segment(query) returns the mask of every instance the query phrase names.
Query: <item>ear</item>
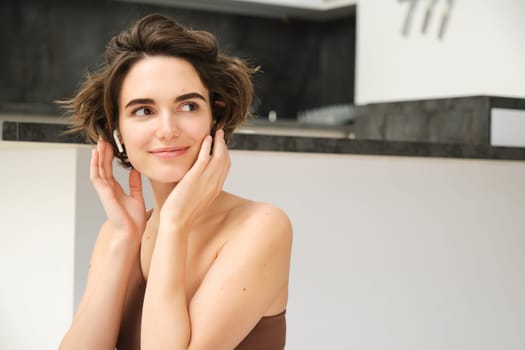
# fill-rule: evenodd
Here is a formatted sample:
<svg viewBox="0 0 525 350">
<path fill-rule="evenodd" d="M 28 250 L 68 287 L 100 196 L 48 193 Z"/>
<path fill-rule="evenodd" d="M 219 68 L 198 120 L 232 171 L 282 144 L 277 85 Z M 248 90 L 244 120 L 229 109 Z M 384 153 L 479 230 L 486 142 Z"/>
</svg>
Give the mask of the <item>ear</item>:
<svg viewBox="0 0 525 350">
<path fill-rule="evenodd" d="M 114 129 L 113 132 L 113 138 L 116 146 L 119 152 L 120 153 L 124 153 L 124 150 L 120 140 L 120 134 L 118 130 L 119 129 Z"/>
</svg>

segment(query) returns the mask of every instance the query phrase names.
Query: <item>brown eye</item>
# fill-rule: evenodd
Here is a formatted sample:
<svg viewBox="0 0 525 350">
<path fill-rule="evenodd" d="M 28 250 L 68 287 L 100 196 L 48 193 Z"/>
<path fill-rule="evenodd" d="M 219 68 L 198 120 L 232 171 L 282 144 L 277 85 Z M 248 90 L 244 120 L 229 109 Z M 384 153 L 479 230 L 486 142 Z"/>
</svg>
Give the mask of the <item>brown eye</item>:
<svg viewBox="0 0 525 350">
<path fill-rule="evenodd" d="M 197 104 L 192 102 L 187 102 L 189 103 L 185 103 L 180 107 L 180 111 L 185 112 L 189 112 L 194 111 L 198 109 L 198 105 Z"/>
<path fill-rule="evenodd" d="M 148 116 L 152 114 L 152 112 L 149 108 L 145 107 L 141 107 L 133 111 L 133 114 L 139 116 Z"/>
</svg>

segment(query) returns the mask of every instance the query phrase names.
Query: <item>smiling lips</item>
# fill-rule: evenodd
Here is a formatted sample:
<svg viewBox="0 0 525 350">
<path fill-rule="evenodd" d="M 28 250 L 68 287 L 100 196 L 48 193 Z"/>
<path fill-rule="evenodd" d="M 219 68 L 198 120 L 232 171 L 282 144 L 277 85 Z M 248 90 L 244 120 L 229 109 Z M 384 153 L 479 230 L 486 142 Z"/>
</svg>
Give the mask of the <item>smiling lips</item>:
<svg viewBox="0 0 525 350">
<path fill-rule="evenodd" d="M 153 151 L 149 152 L 161 158 L 172 158 L 179 157 L 186 153 L 189 147 L 163 147 L 165 148 L 160 148 L 152 150 Z"/>
</svg>

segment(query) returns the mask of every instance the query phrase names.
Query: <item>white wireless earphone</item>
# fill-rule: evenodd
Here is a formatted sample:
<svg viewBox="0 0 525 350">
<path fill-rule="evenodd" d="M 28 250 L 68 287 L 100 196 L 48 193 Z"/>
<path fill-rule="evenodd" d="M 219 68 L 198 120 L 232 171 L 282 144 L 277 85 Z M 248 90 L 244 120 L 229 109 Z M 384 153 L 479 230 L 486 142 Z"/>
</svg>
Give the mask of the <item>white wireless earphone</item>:
<svg viewBox="0 0 525 350">
<path fill-rule="evenodd" d="M 124 150 L 122 145 L 120 141 L 120 135 L 118 129 L 114 129 L 113 134 L 113 138 L 119 152 L 120 153 L 124 153 Z"/>
</svg>

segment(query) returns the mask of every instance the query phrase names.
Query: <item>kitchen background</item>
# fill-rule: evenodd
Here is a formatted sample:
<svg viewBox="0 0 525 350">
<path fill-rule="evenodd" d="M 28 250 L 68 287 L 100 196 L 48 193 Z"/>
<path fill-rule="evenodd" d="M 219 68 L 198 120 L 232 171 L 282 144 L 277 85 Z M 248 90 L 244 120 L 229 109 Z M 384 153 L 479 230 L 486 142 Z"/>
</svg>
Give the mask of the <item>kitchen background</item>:
<svg viewBox="0 0 525 350">
<path fill-rule="evenodd" d="M 373 0 L 250 0 L 192 1 L 144 0 L 124 1 L 6 0 L 1 3 L 0 21 L 1 37 L 7 48 L 0 58 L 0 120 L 40 116 L 54 122 L 61 112 L 51 101 L 72 96 L 83 74 L 102 61 L 105 41 L 144 13 L 159 12 L 171 15 L 194 28 L 214 31 L 224 51 L 238 55 L 261 67 L 263 71 L 255 77 L 256 92 L 251 111 L 257 116 L 241 132 L 383 140 L 514 146 L 525 146 L 523 114 L 525 109 L 523 82 L 525 78 L 525 45 L 521 37 L 524 27 L 521 17 L 523 6 L 521 0 L 504 0 L 496 4 L 471 0 L 411 0 L 395 1 Z"/>
<path fill-rule="evenodd" d="M 299 111 L 330 105 L 353 103 L 354 93 L 355 39 L 355 16 L 349 15 L 324 21 L 290 18 L 257 17 L 253 15 L 244 15 L 115 1 L 24 1 L 8 0 L 3 2 L 0 17 L 2 41 L 9 50 L 4 52 L 0 66 L 0 112 L 54 114 L 61 113 L 51 101 L 72 96 L 87 68 L 95 69 L 97 63 L 102 62 L 106 41 L 141 16 L 148 13 L 161 13 L 172 16 L 181 22 L 195 29 L 208 30 L 215 34 L 223 51 L 246 59 L 263 70 L 254 78 L 256 94 L 251 110 L 253 114 L 266 117 L 273 110 L 277 118 L 296 119 Z"/>
<path fill-rule="evenodd" d="M 91 146 L 61 139 L 51 124 L 63 123 L 50 100 L 69 96 L 86 69 L 100 62 L 105 40 L 136 17 L 151 10 L 173 15 L 186 24 L 215 31 L 223 47 L 261 64 L 265 73 L 257 75 L 257 100 L 254 109 L 261 119 L 237 134 L 237 146 L 232 147 L 232 168 L 225 189 L 247 197 L 273 203 L 285 209 L 295 226 L 288 314 L 287 349 L 492 350 L 523 350 L 525 322 L 525 181 L 525 63 L 525 3 L 521 0 L 282 0 L 180 0 L 181 8 L 150 1 L 5 1 L 0 4 L 0 34 L 4 47 L 0 55 L 0 123 L 2 127 L 0 146 L 0 276 L 0 349 L 54 349 L 70 321 L 83 289 L 91 248 L 104 215 L 87 176 Z M 307 125 L 295 119 L 298 110 L 351 105 L 354 119 L 338 126 L 333 120 L 334 110 L 327 114 L 325 125 Z M 314 134 L 305 137 L 275 136 L 278 132 L 298 134 L 300 130 Z M 277 122 L 266 120 L 270 110 L 277 112 Z M 116 176 L 122 180 L 127 174 L 117 167 Z"/>
</svg>

